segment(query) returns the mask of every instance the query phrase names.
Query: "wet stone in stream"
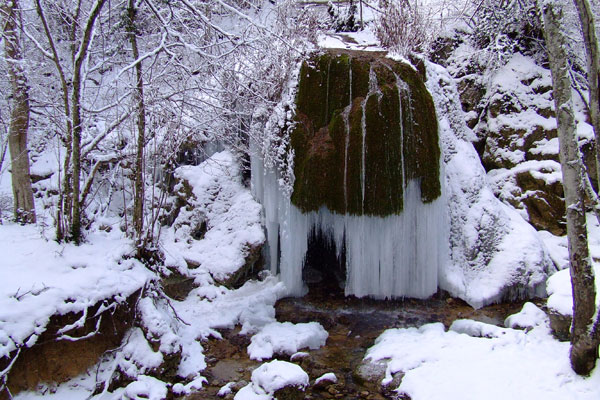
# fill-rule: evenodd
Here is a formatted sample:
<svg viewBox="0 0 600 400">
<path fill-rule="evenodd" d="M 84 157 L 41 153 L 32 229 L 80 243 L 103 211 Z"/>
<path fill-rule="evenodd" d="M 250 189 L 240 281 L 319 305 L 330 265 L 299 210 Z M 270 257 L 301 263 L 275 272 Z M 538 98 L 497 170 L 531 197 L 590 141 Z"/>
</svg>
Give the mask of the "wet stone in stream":
<svg viewBox="0 0 600 400">
<path fill-rule="evenodd" d="M 302 349 L 309 354 L 304 357 L 298 357 L 291 361 L 298 364 L 309 374 L 310 384 L 305 393 L 304 399 L 361 399 L 376 400 L 409 398 L 392 391 L 399 385 L 402 375 L 398 374 L 391 385 L 386 388 L 379 385 L 385 370 L 364 371 L 365 365 L 362 361 L 367 350 L 385 329 L 395 328 L 418 327 L 428 323 L 441 322 L 448 328 L 456 319 L 467 318 L 502 326 L 506 317 L 521 310 L 522 303 L 502 304 L 475 310 L 460 300 L 452 299 L 441 293 L 428 300 L 407 299 L 403 300 L 383 301 L 345 297 L 337 292 L 312 290 L 304 298 L 285 298 L 276 303 L 276 318 L 281 322 L 303 323 L 314 321 L 319 322 L 329 333 L 326 346 L 316 350 Z M 203 374 L 209 381 L 203 390 L 186 397 L 190 400 L 215 399 L 220 388 L 230 382 L 238 382 L 226 399 L 233 399 L 235 393 L 251 379 L 251 372 L 263 363 L 249 359 L 247 352 L 250 336 L 239 335 L 239 327 L 233 330 L 222 330 L 223 340 L 212 339 L 204 343 L 207 367 Z M 337 376 L 337 383 L 328 382 L 313 386 L 316 379 L 331 371 Z M 278 354 L 277 359 L 290 361 L 290 356 Z"/>
</svg>

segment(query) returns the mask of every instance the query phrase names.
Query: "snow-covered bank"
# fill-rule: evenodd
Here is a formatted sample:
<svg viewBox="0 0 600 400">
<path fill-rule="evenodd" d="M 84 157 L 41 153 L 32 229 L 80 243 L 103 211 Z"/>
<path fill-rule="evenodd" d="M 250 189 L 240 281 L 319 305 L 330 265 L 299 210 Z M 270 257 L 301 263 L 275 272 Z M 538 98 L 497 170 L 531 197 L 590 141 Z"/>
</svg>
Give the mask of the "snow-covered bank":
<svg viewBox="0 0 600 400">
<path fill-rule="evenodd" d="M 457 320 L 447 332 L 440 323 L 425 325 L 419 328 L 395 329 L 385 331 L 367 353 L 366 358 L 373 361 L 384 360 L 387 364 L 385 383 L 391 380 L 392 375 L 401 372 L 405 373 L 397 392 L 408 394 L 413 400 L 443 398 L 448 400 L 491 399 L 593 399 L 600 399 L 600 368 L 596 367 L 590 378 L 579 377 L 572 370 L 569 363 L 569 343 L 558 341 L 552 337 L 545 313 L 528 313 L 518 321 L 522 326 L 527 319 L 530 330 L 526 331 L 504 328 L 468 320 Z"/>
<path fill-rule="evenodd" d="M 122 302 L 133 293 L 141 288 L 156 276 L 136 260 L 128 257 L 133 245 L 118 230 L 91 233 L 87 242 L 79 246 L 71 244 L 60 244 L 45 237 L 38 226 L 22 226 L 14 224 L 0 225 L 0 252 L 3 256 L 0 271 L 0 358 L 6 357 L 19 348 L 33 346 L 40 334 L 44 331 L 51 316 L 72 313 L 83 313 L 82 319 L 72 326 L 64 329 L 64 336 L 68 337 L 69 331 L 82 326 L 87 316 L 86 310 L 103 300 L 110 302 Z"/>
</svg>

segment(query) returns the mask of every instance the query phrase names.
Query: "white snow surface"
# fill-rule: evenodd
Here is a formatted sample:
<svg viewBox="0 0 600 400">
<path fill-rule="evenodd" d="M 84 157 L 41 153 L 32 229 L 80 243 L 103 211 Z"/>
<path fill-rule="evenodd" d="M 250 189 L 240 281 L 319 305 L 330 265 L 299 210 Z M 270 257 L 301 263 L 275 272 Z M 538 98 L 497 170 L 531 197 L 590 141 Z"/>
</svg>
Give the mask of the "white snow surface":
<svg viewBox="0 0 600 400">
<path fill-rule="evenodd" d="M 308 386 L 309 382 L 308 374 L 298 365 L 289 362 L 277 360 L 273 360 L 260 366 L 252 372 L 251 382 L 237 393 L 233 400 L 270 400 L 274 398 L 273 395 L 276 391 L 285 387 L 293 386 L 303 390 Z"/>
<path fill-rule="evenodd" d="M 0 228 L 0 251 L 3 257 L 0 269 L 0 357 L 5 357 L 23 345 L 30 347 L 35 344 L 39 335 L 44 332 L 51 315 L 83 312 L 87 318 L 87 309 L 104 300 L 120 303 L 153 279 L 154 275 L 139 262 L 130 258 L 126 259 L 133 247 L 131 242 L 118 230 L 90 233 L 86 242 L 78 246 L 57 242 L 46 236 L 39 226 L 31 225 L 3 224 Z M 70 327 L 74 329 L 84 324 L 84 317 Z M 67 338 L 71 329 L 67 327 L 62 333 Z"/>
<path fill-rule="evenodd" d="M 520 329 L 531 329 L 535 327 L 544 325 L 548 319 L 546 313 L 534 304 L 529 302 L 524 304 L 521 311 L 506 318 L 504 323 L 507 328 Z"/>
<path fill-rule="evenodd" d="M 256 360 L 262 360 L 272 358 L 274 354 L 283 354 L 292 355 L 304 348 L 317 349 L 325 345 L 329 333 L 318 323 L 314 322 L 294 324 L 290 322 L 273 322 L 264 326 L 251 338 L 251 342 L 248 348 L 248 353 L 250 358 Z"/>
<path fill-rule="evenodd" d="M 274 360 L 263 364 L 252 372 L 252 383 L 260 387 L 267 393 L 272 394 L 278 390 L 288 386 L 295 386 L 303 389 L 307 387 L 309 382 L 309 378 L 307 373 L 302 368 L 296 364 L 278 360 Z"/>
<path fill-rule="evenodd" d="M 391 383 L 392 375 L 401 371 L 405 374 L 397 391 L 408 395 L 415 400 L 427 399 L 464 400 L 486 399 L 490 400 L 511 398 L 520 399 L 566 399 L 590 400 L 600 398 L 600 368 L 596 368 L 589 378 L 580 377 L 573 372 L 569 363 L 569 343 L 556 341 L 551 335 L 547 318 L 537 312 L 531 313 L 530 305 L 516 319 L 526 320 L 532 328 L 526 331 L 498 327 L 470 320 L 458 320 L 447 332 L 441 323 L 428 324 L 418 328 L 394 329 L 386 330 L 368 351 L 365 358 L 373 362 L 382 361 L 387 363 L 386 377 L 382 384 Z"/>
<path fill-rule="evenodd" d="M 572 316 L 573 310 L 573 301 L 569 265 L 567 242 L 567 236 L 559 237 L 555 236 L 547 232 L 544 232 L 544 239 L 553 249 L 557 264 L 564 268 L 553 275 L 547 280 L 547 291 L 549 296 L 547 300 L 547 307 L 557 313 L 568 316 Z M 594 214 L 588 212 L 587 217 L 588 239 L 588 245 L 596 278 L 596 304 L 600 306 L 600 272 L 600 226 Z"/>
<path fill-rule="evenodd" d="M 326 373 L 319 377 L 315 380 L 315 385 L 317 385 L 322 382 L 327 382 L 336 383 L 339 381 L 338 380 L 335 374 L 331 372 L 327 373 Z"/>
<path fill-rule="evenodd" d="M 175 227 L 189 221 L 205 220 L 207 229 L 203 238 L 199 240 L 192 239 L 189 226 L 180 229 L 170 228 L 161 240 L 167 256 L 166 265 L 177 266 L 182 273 L 196 277 L 198 283 L 209 281 L 213 278 L 220 280 L 226 279 L 244 265 L 250 249 L 262 245 L 265 239 L 261 223 L 261 205 L 255 201 L 249 191 L 243 187 L 238 163 L 230 151 L 223 151 L 215 154 L 198 166 L 181 166 L 175 172 L 176 177 L 185 181 L 191 186 L 194 198 L 188 200 L 194 207 L 193 211 L 182 209 L 174 224 Z M 199 268 L 187 269 L 187 262 L 198 264 Z M 181 185 L 174 190 L 182 190 Z"/>
<path fill-rule="evenodd" d="M 466 126 L 455 83 L 446 70 L 440 66 L 427 62 L 427 80 L 426 85 L 433 97 L 438 115 L 440 140 L 444 159 L 445 183 L 447 194 L 450 225 L 450 263 L 439 273 L 439 287 L 477 308 L 499 301 L 504 298 L 509 299 L 519 296 L 545 295 L 545 281 L 548 273 L 553 270 L 553 264 L 543 242 L 535 230 L 512 208 L 502 203 L 496 198 L 487 182 L 485 171 L 471 142 L 475 137 L 474 133 Z"/>
</svg>

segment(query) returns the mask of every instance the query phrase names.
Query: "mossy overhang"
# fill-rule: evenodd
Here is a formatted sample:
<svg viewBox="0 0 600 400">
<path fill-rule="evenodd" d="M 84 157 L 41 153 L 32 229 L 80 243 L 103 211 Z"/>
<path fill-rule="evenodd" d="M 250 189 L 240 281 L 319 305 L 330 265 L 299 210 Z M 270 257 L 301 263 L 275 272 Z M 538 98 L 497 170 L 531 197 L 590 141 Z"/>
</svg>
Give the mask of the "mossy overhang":
<svg viewBox="0 0 600 400">
<path fill-rule="evenodd" d="M 417 180 L 420 186 L 422 202 L 433 202 L 441 193 L 439 164 L 441 152 L 439 145 L 437 120 L 433 101 L 419 73 L 410 65 L 392 60 L 380 54 L 353 52 L 316 54 L 304 62 L 301 67 L 297 94 L 294 127 L 291 132 L 291 146 L 294 152 L 294 167 L 295 181 L 291 202 L 304 212 L 316 211 L 324 206 L 334 213 L 355 215 L 384 216 L 402 213 L 404 189 L 409 180 Z"/>
</svg>

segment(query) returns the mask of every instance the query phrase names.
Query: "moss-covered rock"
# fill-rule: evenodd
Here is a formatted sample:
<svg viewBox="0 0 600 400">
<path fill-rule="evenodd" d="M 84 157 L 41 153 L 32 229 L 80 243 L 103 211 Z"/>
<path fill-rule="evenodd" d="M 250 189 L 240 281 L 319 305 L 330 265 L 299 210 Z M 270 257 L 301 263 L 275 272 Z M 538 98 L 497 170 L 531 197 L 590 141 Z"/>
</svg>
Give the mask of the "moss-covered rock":
<svg viewBox="0 0 600 400">
<path fill-rule="evenodd" d="M 380 57 L 355 52 L 335 55 L 327 54 L 314 57 L 302 65 L 298 90 L 295 127 L 291 134 L 291 145 L 295 153 L 295 181 L 292 202 L 304 212 L 315 211 L 324 206 L 339 214 L 384 216 L 403 212 L 403 189 L 409 180 L 418 180 L 421 188 L 421 197 L 424 202 L 431 202 L 441 195 L 439 175 L 440 153 L 437 122 L 433 101 L 418 73 L 408 65 Z"/>
</svg>

